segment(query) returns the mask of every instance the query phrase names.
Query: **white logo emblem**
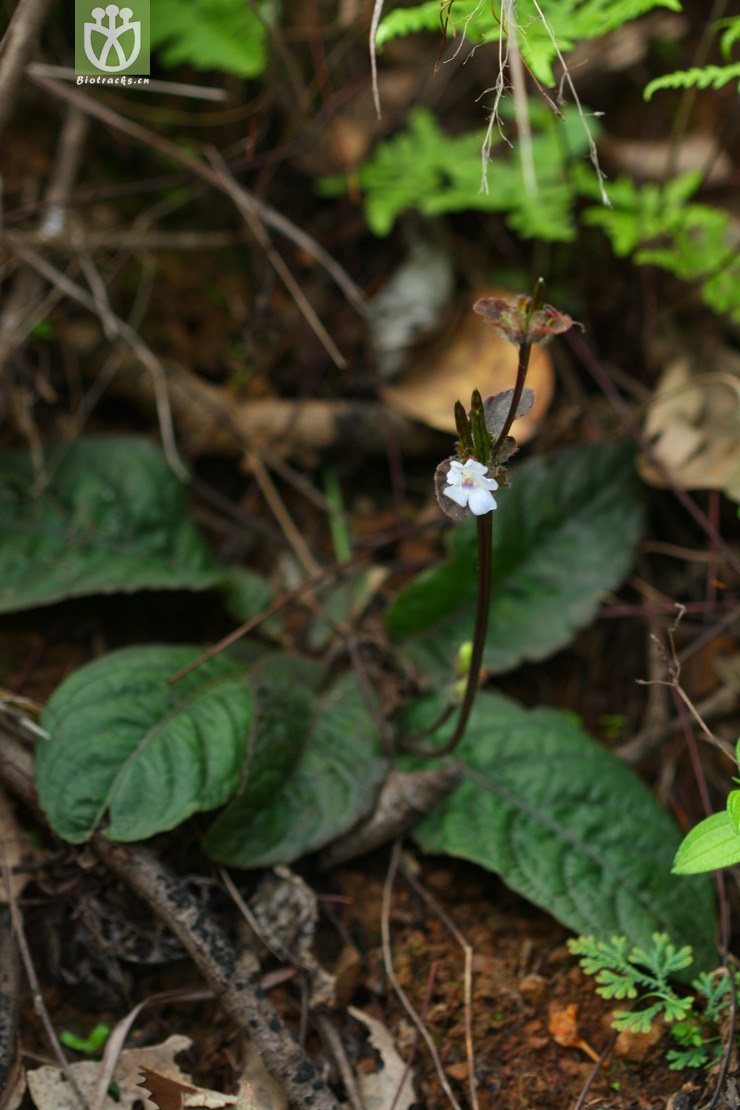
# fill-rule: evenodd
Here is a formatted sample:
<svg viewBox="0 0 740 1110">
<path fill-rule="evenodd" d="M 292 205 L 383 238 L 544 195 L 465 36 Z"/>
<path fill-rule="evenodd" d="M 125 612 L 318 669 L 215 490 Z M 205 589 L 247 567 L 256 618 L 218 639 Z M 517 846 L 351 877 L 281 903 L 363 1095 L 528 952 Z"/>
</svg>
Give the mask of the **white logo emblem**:
<svg viewBox="0 0 740 1110">
<path fill-rule="evenodd" d="M 117 4 L 108 4 L 105 9 L 96 6 L 90 13 L 94 22 L 84 22 L 84 51 L 91 64 L 103 71 L 113 73 L 126 69 L 137 59 L 141 48 L 141 21 L 132 21 L 133 10 L 128 7 L 119 8 Z M 121 37 L 128 31 L 133 31 L 133 43 L 128 54 L 124 52 L 120 42 Z M 94 49 L 99 45 L 99 53 Z M 117 24 L 117 17 L 122 21 Z M 113 61 L 109 62 L 112 53 Z M 103 22 L 107 15 L 107 22 Z"/>
</svg>

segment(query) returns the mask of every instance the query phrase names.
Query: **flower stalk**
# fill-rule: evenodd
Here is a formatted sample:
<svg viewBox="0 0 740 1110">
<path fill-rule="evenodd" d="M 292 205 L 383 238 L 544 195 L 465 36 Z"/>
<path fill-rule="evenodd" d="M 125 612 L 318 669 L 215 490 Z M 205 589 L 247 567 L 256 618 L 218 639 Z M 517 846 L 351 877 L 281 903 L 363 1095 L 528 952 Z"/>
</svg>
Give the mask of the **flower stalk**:
<svg viewBox="0 0 740 1110">
<path fill-rule="evenodd" d="M 570 317 L 544 304 L 544 282 L 541 277 L 536 282 L 531 296 L 487 297 L 476 302 L 473 309 L 519 349 L 515 388 L 483 401 L 478 390 L 473 390 L 470 413 L 466 413 L 461 401 L 456 402 L 454 413 L 458 433 L 457 458 L 445 460 L 436 470 L 435 481 L 440 508 L 454 520 L 461 520 L 473 513 L 476 519 L 477 535 L 477 576 L 475 624 L 465 687 L 456 724 L 451 736 L 442 746 L 428 747 L 418 742 L 440 729 L 450 716 L 455 706 L 449 705 L 431 727 L 411 736 L 403 736 L 399 742 L 405 750 L 424 757 L 435 758 L 449 754 L 458 746 L 465 732 L 478 688 L 485 647 L 490 605 L 492 569 L 492 512 L 497 506 L 493 493 L 501 483 L 506 486 L 506 473 L 502 464 L 516 451 L 516 443 L 508 436 L 515 419 L 532 407 L 534 396 L 525 384 L 533 342 L 542 342 L 569 329 L 573 323 Z"/>
</svg>

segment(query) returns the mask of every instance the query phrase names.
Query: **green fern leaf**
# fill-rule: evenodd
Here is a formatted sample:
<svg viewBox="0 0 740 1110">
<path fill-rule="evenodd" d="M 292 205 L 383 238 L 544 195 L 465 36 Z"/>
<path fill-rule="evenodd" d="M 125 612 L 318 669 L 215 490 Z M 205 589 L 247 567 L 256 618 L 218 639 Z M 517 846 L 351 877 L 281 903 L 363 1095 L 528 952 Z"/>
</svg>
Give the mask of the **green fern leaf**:
<svg viewBox="0 0 740 1110">
<path fill-rule="evenodd" d="M 648 84 L 643 93 L 645 100 L 650 100 L 656 91 L 668 89 L 680 89 L 697 88 L 703 90 L 709 88 L 716 90 L 737 79 L 740 90 L 740 62 L 726 66 L 709 65 L 702 67 L 696 67 L 671 73 L 655 79 Z"/>
<path fill-rule="evenodd" d="M 161 63 L 170 68 L 187 64 L 201 70 L 218 70 L 246 78 L 256 77 L 263 72 L 267 63 L 267 45 L 266 24 L 273 14 L 271 5 L 264 3 L 253 6 L 245 4 L 243 0 L 192 0 L 185 6 L 178 0 L 156 0 L 151 7 L 151 46 L 157 50 Z"/>
<path fill-rule="evenodd" d="M 375 235 L 387 235 L 401 212 L 414 209 L 429 217 L 455 211 L 473 210 L 505 213 L 506 220 L 520 235 L 553 241 L 568 241 L 575 235 L 571 210 L 573 197 L 564 150 L 574 159 L 585 152 L 587 142 L 575 109 L 566 109 L 564 121 L 558 121 L 545 107 L 533 101 L 531 108 L 534 159 L 538 177 L 538 191 L 534 196 L 525 192 L 517 153 L 500 150 L 488 172 L 488 191 L 481 189 L 481 150 L 485 136 L 483 130 L 452 137 L 443 133 L 430 111 L 418 107 L 409 117 L 409 129 L 378 145 L 358 172 L 368 223 Z M 346 178 L 338 177 L 322 181 L 319 187 L 324 196 L 346 191 Z"/>
<path fill-rule="evenodd" d="M 567 54 L 577 41 L 596 38 L 658 7 L 681 11 L 680 0 L 585 0 L 515 0 L 518 39 L 525 62 L 540 82 L 551 87 L 556 83 L 552 67 L 559 53 Z M 445 29 L 448 37 L 458 36 L 473 44 L 497 41 L 502 33 L 498 6 L 476 0 L 454 0 L 453 4 L 441 0 L 426 0 L 413 7 L 397 8 L 387 14 L 380 23 L 376 42 L 379 47 L 396 37 L 420 31 L 441 32 L 441 17 L 446 17 Z"/>
<path fill-rule="evenodd" d="M 724 28 L 720 40 L 720 46 L 723 57 L 729 61 L 732 51 L 733 46 L 740 40 L 740 16 L 729 17 L 718 22 L 717 28 Z"/>
</svg>

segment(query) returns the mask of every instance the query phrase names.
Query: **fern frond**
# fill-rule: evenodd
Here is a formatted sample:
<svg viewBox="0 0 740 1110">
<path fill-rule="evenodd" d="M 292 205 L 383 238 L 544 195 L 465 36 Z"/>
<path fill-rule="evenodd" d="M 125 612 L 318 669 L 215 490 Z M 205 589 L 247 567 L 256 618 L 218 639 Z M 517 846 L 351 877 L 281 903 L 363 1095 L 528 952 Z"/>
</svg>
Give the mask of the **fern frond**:
<svg viewBox="0 0 740 1110">
<path fill-rule="evenodd" d="M 484 132 L 477 131 L 454 137 L 444 134 L 429 110 L 418 108 L 410 114 L 408 129 L 377 145 L 358 173 L 369 227 L 377 235 L 387 235 L 400 214 L 411 209 L 430 216 L 465 210 L 500 212 L 519 235 L 554 241 L 568 241 L 576 235 L 572 215 L 573 190 L 570 185 L 563 150 L 576 159 L 584 150 L 584 139 L 575 110 L 566 108 L 563 121 L 558 121 L 537 102 L 532 102 L 533 154 L 539 170 L 539 192 L 534 199 L 523 188 L 521 170 L 516 153 L 502 151 L 491 166 L 488 193 L 480 189 L 480 151 Z M 325 195 L 334 195 L 347 189 L 344 177 L 322 180 L 319 190 Z"/>
<path fill-rule="evenodd" d="M 523 58 L 538 80 L 551 87 L 555 84 L 553 66 L 558 50 L 563 54 L 569 52 L 577 41 L 598 37 L 658 7 L 681 11 L 681 0 L 552 0 L 538 0 L 542 15 L 555 33 L 557 43 L 553 42 L 533 0 L 516 0 L 516 25 Z M 501 30 L 493 5 L 486 0 L 455 0 L 449 13 L 452 24 L 450 33 L 464 34 L 472 44 L 497 41 Z M 379 47 L 396 37 L 420 31 L 440 32 L 441 0 L 424 0 L 415 6 L 394 9 L 381 20 L 376 42 Z"/>
<path fill-rule="evenodd" d="M 710 88 L 715 90 L 719 89 L 731 81 L 737 80 L 740 89 L 740 62 L 725 66 L 709 65 L 703 67 L 696 67 L 675 72 L 653 80 L 646 87 L 643 94 L 645 100 L 650 100 L 655 92 L 667 89 L 679 89 L 696 88 L 704 90 Z"/>
<path fill-rule="evenodd" d="M 723 57 L 729 61 L 734 44 L 740 40 L 740 16 L 724 18 L 717 23 L 717 29 L 723 29 L 720 38 L 720 47 Z"/>
<path fill-rule="evenodd" d="M 270 17 L 270 5 L 262 4 L 257 6 L 264 19 L 241 0 L 193 0 L 185 6 L 178 0 L 159 0 L 151 6 L 151 46 L 156 49 L 163 64 L 168 67 L 189 64 L 200 70 L 214 69 L 247 78 L 256 77 L 264 71 L 267 63 L 267 43 L 266 22 Z"/>
</svg>

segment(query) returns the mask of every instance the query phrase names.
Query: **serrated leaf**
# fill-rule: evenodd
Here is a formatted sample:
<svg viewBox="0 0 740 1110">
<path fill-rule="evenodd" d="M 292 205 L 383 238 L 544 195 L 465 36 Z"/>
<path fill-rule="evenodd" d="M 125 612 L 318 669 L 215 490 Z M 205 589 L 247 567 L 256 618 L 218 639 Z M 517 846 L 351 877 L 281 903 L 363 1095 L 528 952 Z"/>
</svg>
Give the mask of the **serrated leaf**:
<svg viewBox="0 0 740 1110">
<path fill-rule="evenodd" d="M 77 670 L 55 690 L 42 715 L 40 722 L 51 738 L 39 742 L 36 753 L 36 777 L 39 800 L 54 831 L 75 844 L 85 840 L 108 819 L 105 832 L 111 839 L 128 841 L 145 838 L 176 826 L 196 811 L 212 809 L 224 803 L 237 787 L 245 761 L 253 711 L 253 695 L 247 683 L 244 664 L 223 654 L 211 659 L 173 685 L 169 677 L 201 653 L 199 648 L 161 645 L 127 647 L 103 657 Z"/>
<path fill-rule="evenodd" d="M 0 451 L 0 531 L 4 537 L 0 549 L 0 612 L 15 611 L 76 596 L 147 589 L 204 589 L 216 584 L 222 575 L 188 515 L 183 487 L 168 466 L 161 452 L 147 440 L 130 436 L 80 440 L 72 446 L 40 495 L 32 496 L 35 475 L 28 453 Z"/>
<path fill-rule="evenodd" d="M 525 661 L 541 660 L 569 643 L 577 631 L 593 620 L 602 592 L 618 587 L 631 565 L 643 528 L 643 501 L 629 446 L 597 444 L 565 450 L 547 458 L 539 458 L 511 468 L 511 489 L 502 491 L 493 518 L 493 556 L 492 597 L 484 664 L 492 673 L 502 673 Z M 437 678 L 449 677 L 460 645 L 469 640 L 474 622 L 476 590 L 477 532 L 474 520 L 455 525 L 450 534 L 450 559 L 416 578 L 401 594 L 386 615 L 387 628 L 415 665 Z"/>
<path fill-rule="evenodd" d="M 244 798 L 237 798 L 210 828 L 203 847 L 211 857 L 231 866 L 254 867 L 290 862 L 323 846 L 349 830 L 370 811 L 387 770 L 387 761 L 382 752 L 374 723 L 352 674 L 339 680 L 323 697 L 302 755 L 280 789 L 258 809 L 248 805 Z"/>
<path fill-rule="evenodd" d="M 673 872 L 678 875 L 690 875 L 730 867 L 740 862 L 740 835 L 735 831 L 730 813 L 726 809 L 703 820 L 687 834 L 676 853 L 673 865 Z"/>
<path fill-rule="evenodd" d="M 548 709 L 526 710 L 502 696 L 481 693 L 461 745 L 454 755 L 464 763 L 463 784 L 417 827 L 413 835 L 424 850 L 470 859 L 498 873 L 506 884 L 575 931 L 605 940 L 619 933 L 647 949 L 655 932 L 666 932 L 676 944 L 692 946 L 699 969 L 715 964 L 713 892 L 708 881 L 676 879 L 670 872 L 672 856 L 680 839 L 679 831 L 634 772 L 598 744 L 562 712 Z M 412 730 L 424 727 L 437 708 L 428 701 L 419 703 L 404 725 Z M 453 726 L 447 726 L 439 732 L 440 741 Z"/>
</svg>

